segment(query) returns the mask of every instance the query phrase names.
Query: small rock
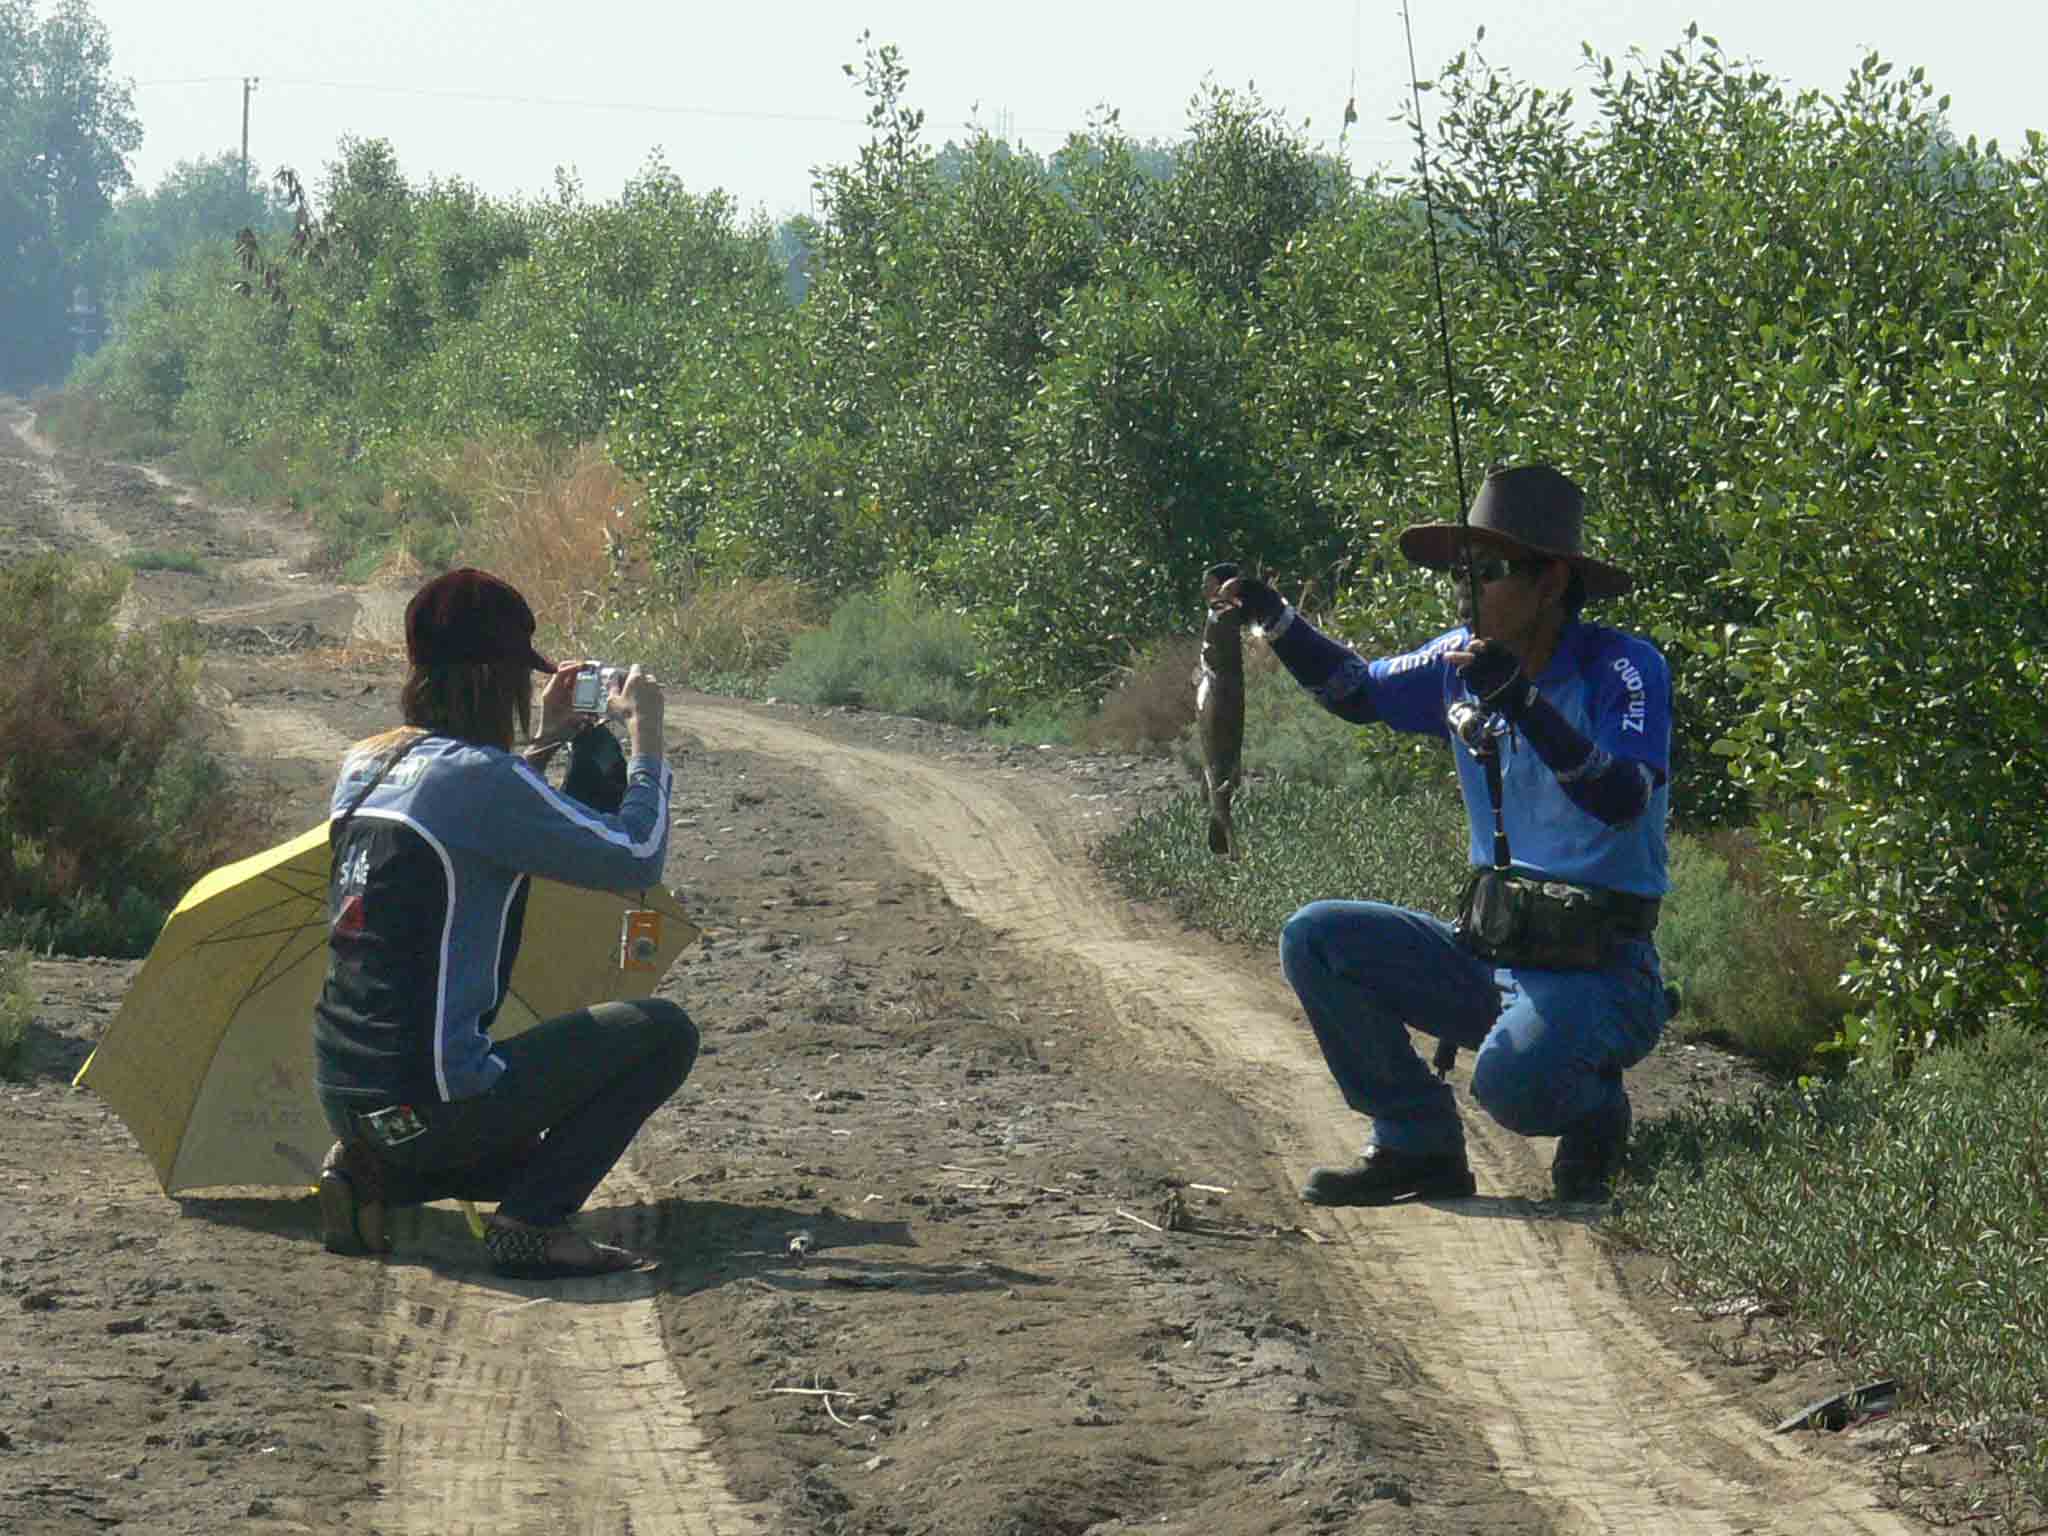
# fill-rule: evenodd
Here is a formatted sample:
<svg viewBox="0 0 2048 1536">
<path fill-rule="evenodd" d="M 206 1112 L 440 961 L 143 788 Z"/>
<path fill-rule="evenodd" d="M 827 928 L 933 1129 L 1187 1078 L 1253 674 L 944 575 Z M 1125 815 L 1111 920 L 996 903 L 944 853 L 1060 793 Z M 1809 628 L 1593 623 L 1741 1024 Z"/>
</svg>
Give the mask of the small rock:
<svg viewBox="0 0 2048 1536">
<path fill-rule="evenodd" d="M 119 1336 L 139 1334 L 146 1330 L 146 1320 L 140 1317 L 108 1321 L 105 1326 L 106 1333 L 112 1336 Z"/>
</svg>

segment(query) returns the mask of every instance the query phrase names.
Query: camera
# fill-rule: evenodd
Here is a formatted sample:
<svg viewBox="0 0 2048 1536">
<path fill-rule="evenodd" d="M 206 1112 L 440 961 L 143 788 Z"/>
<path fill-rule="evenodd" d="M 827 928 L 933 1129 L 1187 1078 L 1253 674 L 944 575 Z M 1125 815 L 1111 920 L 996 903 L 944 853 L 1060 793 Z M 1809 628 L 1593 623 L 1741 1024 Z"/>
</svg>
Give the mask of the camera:
<svg viewBox="0 0 2048 1536">
<path fill-rule="evenodd" d="M 613 680 L 624 675 L 625 669 L 599 663 L 591 663 L 579 668 L 573 686 L 571 708 L 578 713 L 603 713 Z"/>
</svg>

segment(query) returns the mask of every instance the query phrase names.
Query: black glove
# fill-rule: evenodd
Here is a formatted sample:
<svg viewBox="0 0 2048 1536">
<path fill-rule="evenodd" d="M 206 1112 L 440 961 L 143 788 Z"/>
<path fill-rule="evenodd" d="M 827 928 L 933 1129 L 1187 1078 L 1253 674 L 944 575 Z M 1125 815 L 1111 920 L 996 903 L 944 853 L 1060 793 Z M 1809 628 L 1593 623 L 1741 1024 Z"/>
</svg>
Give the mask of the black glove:
<svg viewBox="0 0 2048 1536">
<path fill-rule="evenodd" d="M 1526 702 L 1529 692 L 1519 661 L 1511 651 L 1495 641 L 1481 639 L 1472 643 L 1473 658 L 1458 669 L 1459 677 L 1486 708 L 1513 717 Z"/>
<path fill-rule="evenodd" d="M 592 723 L 572 739 L 570 764 L 561 788 L 565 794 L 602 813 L 615 813 L 622 803 L 628 784 L 628 765 L 624 751 L 613 732 L 602 723 Z"/>
<path fill-rule="evenodd" d="M 1226 562 L 1211 567 L 1206 574 L 1213 587 L 1233 578 L 1237 580 L 1236 596 L 1240 610 L 1250 621 L 1263 627 L 1276 622 L 1285 610 L 1285 601 L 1276 590 L 1255 576 L 1241 575 L 1236 564 Z"/>
</svg>

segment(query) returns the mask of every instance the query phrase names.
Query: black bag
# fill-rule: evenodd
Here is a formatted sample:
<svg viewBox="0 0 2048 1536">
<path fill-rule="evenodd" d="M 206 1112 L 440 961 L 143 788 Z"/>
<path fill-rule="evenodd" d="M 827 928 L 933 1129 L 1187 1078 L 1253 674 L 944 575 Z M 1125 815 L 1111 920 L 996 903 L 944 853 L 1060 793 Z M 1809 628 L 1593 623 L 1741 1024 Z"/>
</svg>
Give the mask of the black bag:
<svg viewBox="0 0 2048 1536">
<path fill-rule="evenodd" d="M 602 813 L 609 814 L 617 811 L 622 804 L 628 781 L 628 765 L 625 753 L 613 732 L 602 723 L 593 723 L 571 740 L 569 765 L 562 786 L 563 793 Z"/>
<path fill-rule="evenodd" d="M 1609 907 L 1599 892 L 1557 882 L 1547 882 L 1493 867 L 1474 870 L 1461 899 L 1453 932 L 1461 944 L 1474 953 L 1502 965 L 1564 970 L 1601 968 L 1618 934 Z"/>
</svg>

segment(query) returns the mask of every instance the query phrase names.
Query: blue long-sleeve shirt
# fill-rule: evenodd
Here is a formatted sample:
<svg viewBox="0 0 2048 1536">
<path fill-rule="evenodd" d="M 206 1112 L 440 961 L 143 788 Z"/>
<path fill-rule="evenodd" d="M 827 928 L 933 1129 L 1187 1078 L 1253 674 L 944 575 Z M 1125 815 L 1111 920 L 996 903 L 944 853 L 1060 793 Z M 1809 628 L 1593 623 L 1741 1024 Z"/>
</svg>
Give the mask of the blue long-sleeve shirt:
<svg viewBox="0 0 2048 1536">
<path fill-rule="evenodd" d="M 466 1099 L 487 1091 L 505 1069 L 489 1038 L 520 944 L 530 875 L 600 890 L 635 892 L 658 882 L 667 855 L 671 772 L 660 756 L 636 756 L 629 762 L 627 791 L 617 813 L 601 814 L 557 791 L 518 755 L 430 734 L 415 744 L 362 801 L 337 840 L 330 884 L 329 972 L 315 1011 L 316 1082 L 330 1092 L 376 1106 Z M 345 760 L 331 800 L 330 817 L 340 817 L 374 775 L 381 759 L 360 751 Z"/>
<path fill-rule="evenodd" d="M 1514 866 L 1545 878 L 1647 896 L 1661 896 L 1669 890 L 1667 836 L 1672 693 L 1668 664 L 1651 642 L 1614 629 L 1573 620 L 1563 626 L 1551 658 L 1533 681 L 1544 720 L 1500 738 L 1504 819 Z M 1445 655 L 1471 643 L 1469 628 L 1450 630 L 1409 653 L 1368 661 L 1325 635 L 1289 607 L 1266 632 L 1275 655 L 1327 710 L 1352 723 L 1381 722 L 1396 730 L 1448 738 L 1447 711 L 1470 693 Z M 1452 747 L 1471 831 L 1470 858 L 1474 866 L 1492 863 L 1492 811 L 1483 766 L 1468 750 Z"/>
</svg>

